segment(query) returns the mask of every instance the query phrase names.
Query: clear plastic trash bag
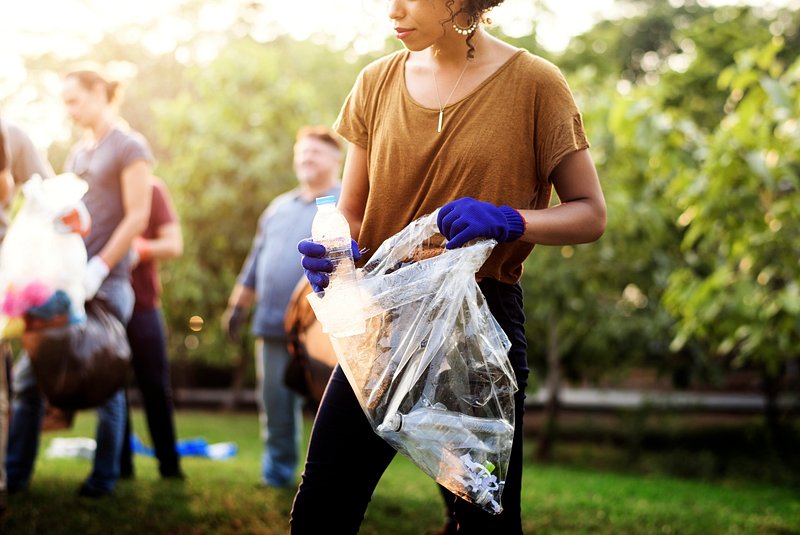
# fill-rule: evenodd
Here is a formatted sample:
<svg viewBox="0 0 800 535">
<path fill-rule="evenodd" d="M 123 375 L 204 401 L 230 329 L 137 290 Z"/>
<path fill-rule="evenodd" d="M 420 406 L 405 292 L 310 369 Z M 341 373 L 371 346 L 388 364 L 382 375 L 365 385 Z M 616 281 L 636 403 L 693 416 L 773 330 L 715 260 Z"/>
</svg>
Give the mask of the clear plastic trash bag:
<svg viewBox="0 0 800 535">
<path fill-rule="evenodd" d="M 518 386 L 507 355 L 511 343 L 491 314 L 474 276 L 497 242 L 479 239 L 459 249 L 444 250 L 445 239 L 438 232 L 435 213 L 416 220 L 382 244 L 359 274 L 358 306 L 337 302 L 337 295 L 311 294 L 307 296 L 321 324 L 340 322 L 341 315 L 348 314 L 354 322 L 364 322 L 364 334 L 331 337 L 337 358 L 375 432 L 451 492 L 493 514 L 501 512 L 501 500 L 514 433 L 514 393 Z"/>
</svg>

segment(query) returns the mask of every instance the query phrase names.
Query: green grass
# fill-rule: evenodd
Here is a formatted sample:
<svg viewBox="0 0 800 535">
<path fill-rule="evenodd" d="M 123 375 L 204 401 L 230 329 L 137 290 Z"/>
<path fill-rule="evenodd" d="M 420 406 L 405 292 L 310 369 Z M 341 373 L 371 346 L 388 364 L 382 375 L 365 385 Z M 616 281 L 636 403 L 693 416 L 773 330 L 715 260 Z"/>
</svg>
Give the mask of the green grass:
<svg viewBox="0 0 800 535">
<path fill-rule="evenodd" d="M 31 489 L 13 496 L 0 528 L 3 534 L 196 534 L 217 533 L 288 534 L 288 516 L 294 492 L 257 488 L 261 447 L 256 414 L 184 412 L 178 414 L 178 429 L 180 438 L 203 437 L 210 442 L 235 441 L 240 448 L 236 458 L 221 462 L 198 458 L 185 458 L 182 465 L 188 477 L 185 482 L 161 481 L 154 459 L 136 456 L 136 479 L 119 483 L 115 498 L 94 501 L 76 498 L 77 487 L 90 470 L 90 461 L 78 459 L 47 459 L 43 452 L 55 436 L 93 436 L 95 420 L 93 411 L 79 413 L 72 431 L 45 433 Z M 800 534 L 800 488 L 740 480 L 699 481 L 654 474 L 647 475 L 583 468 L 563 464 L 547 465 L 527 464 L 524 471 L 523 510 L 525 533 L 678 534 Z M 369 534 L 421 534 L 440 526 L 443 511 L 435 484 L 400 455 L 389 468 L 376 491 L 360 533 Z M 134 413 L 134 427 L 147 437 L 141 413 Z"/>
</svg>

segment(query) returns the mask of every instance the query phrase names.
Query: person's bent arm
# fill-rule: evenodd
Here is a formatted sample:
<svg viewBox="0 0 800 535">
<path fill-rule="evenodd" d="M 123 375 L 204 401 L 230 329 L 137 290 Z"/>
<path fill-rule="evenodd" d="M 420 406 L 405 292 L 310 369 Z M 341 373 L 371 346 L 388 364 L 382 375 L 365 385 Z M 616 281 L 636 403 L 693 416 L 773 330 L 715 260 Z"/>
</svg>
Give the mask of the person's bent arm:
<svg viewBox="0 0 800 535">
<path fill-rule="evenodd" d="M 110 269 L 117 264 L 127 253 L 135 237 L 139 235 L 146 229 L 150 210 L 151 196 L 149 179 L 150 175 L 150 164 L 143 160 L 138 160 L 123 170 L 121 178 L 123 207 L 125 214 L 123 218 L 114 230 L 110 238 L 99 254 Z"/>
<path fill-rule="evenodd" d="M 240 307 L 244 309 L 250 309 L 255 302 L 255 291 L 251 288 L 245 286 L 240 283 L 236 283 L 228 300 L 228 305 L 231 307 Z"/>
<path fill-rule="evenodd" d="M 160 260 L 176 258 L 182 255 L 183 251 L 183 241 L 181 227 L 179 222 L 174 222 L 163 224 L 157 228 L 157 238 L 148 241 L 151 258 Z"/>
<path fill-rule="evenodd" d="M 357 241 L 364 215 L 369 190 L 367 150 L 350 142 L 344 168 L 342 182 L 342 189 L 338 205 L 339 209 L 347 219 L 351 229 L 351 237 Z"/>
<path fill-rule="evenodd" d="M 166 260 L 176 258 L 183 254 L 183 239 L 181 226 L 172 200 L 169 191 L 160 179 L 155 178 L 151 200 L 150 216 L 148 225 L 156 225 L 154 237 L 148 239 L 139 235 L 134 242 L 133 247 L 138 256 L 138 262 L 154 260 Z"/>
<path fill-rule="evenodd" d="M 565 157 L 552 173 L 550 177 L 560 201 L 558 205 L 539 210 L 519 210 L 526 223 L 526 229 L 520 240 L 545 245 L 564 245 L 593 242 L 603 234 L 606 224 L 606 206 L 596 170 L 588 150 L 580 150 Z"/>
</svg>

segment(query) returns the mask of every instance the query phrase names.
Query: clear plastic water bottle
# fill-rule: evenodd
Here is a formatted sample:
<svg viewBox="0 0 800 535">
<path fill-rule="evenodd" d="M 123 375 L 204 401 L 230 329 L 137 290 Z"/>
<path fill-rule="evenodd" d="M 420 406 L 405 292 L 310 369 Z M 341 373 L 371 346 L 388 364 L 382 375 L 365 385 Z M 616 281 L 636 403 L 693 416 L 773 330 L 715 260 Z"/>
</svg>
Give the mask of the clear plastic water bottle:
<svg viewBox="0 0 800 535">
<path fill-rule="evenodd" d="M 334 290 L 341 286 L 356 282 L 356 273 L 351 246 L 350 227 L 344 215 L 336 208 L 334 195 L 316 198 L 316 203 L 318 211 L 312 223 L 312 237 L 313 241 L 324 245 L 327 251 L 326 256 L 333 264 L 335 270 L 330 274 L 329 283 L 326 292 Z"/>
<path fill-rule="evenodd" d="M 400 443 L 406 448 L 415 452 L 415 461 L 439 482 L 461 497 L 465 497 L 489 511 L 496 513 L 500 511 L 499 498 L 504 482 L 491 474 L 494 463 L 490 471 L 486 464 L 473 461 L 471 453 L 498 461 L 507 457 L 512 447 L 514 428 L 509 422 L 499 418 L 481 418 L 433 407 L 420 407 L 412 410 L 406 414 L 395 413 L 387 416 L 384 421 L 377 429 L 378 433 L 391 443 Z"/>
<path fill-rule="evenodd" d="M 318 211 L 312 223 L 312 240 L 326 247 L 326 257 L 332 262 L 334 269 L 329 276 L 329 284 L 325 290 L 324 297 L 320 302 L 321 309 L 315 311 L 323 327 L 323 331 L 339 337 L 350 336 L 364 333 L 365 329 L 360 291 L 357 284 L 357 275 L 352 253 L 350 227 L 344 215 L 336 208 L 334 196 L 326 196 L 315 199 Z"/>
<path fill-rule="evenodd" d="M 485 451 L 499 451 L 510 446 L 513 439 L 514 427 L 502 419 L 476 417 L 446 410 L 428 407 L 414 409 L 406 414 L 395 413 L 388 417 L 379 427 L 378 431 L 392 431 L 400 433 L 414 435 L 418 439 L 422 437 L 429 440 L 447 444 L 456 444 Z"/>
</svg>

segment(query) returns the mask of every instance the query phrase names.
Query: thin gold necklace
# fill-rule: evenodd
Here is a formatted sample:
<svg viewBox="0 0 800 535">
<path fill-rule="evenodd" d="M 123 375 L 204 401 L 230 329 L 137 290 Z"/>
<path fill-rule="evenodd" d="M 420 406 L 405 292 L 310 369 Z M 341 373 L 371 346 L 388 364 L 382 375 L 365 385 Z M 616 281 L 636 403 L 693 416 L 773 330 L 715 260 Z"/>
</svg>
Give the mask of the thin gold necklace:
<svg viewBox="0 0 800 535">
<path fill-rule="evenodd" d="M 448 96 L 443 106 L 442 105 L 438 89 L 438 82 L 436 76 L 436 70 L 434 67 L 432 70 L 437 99 L 438 107 L 439 107 L 438 124 L 437 132 L 442 133 L 443 115 L 443 110 L 448 104 L 451 98 L 459 84 L 470 62 L 471 61 L 467 60 L 451 92 Z"/>
</svg>

